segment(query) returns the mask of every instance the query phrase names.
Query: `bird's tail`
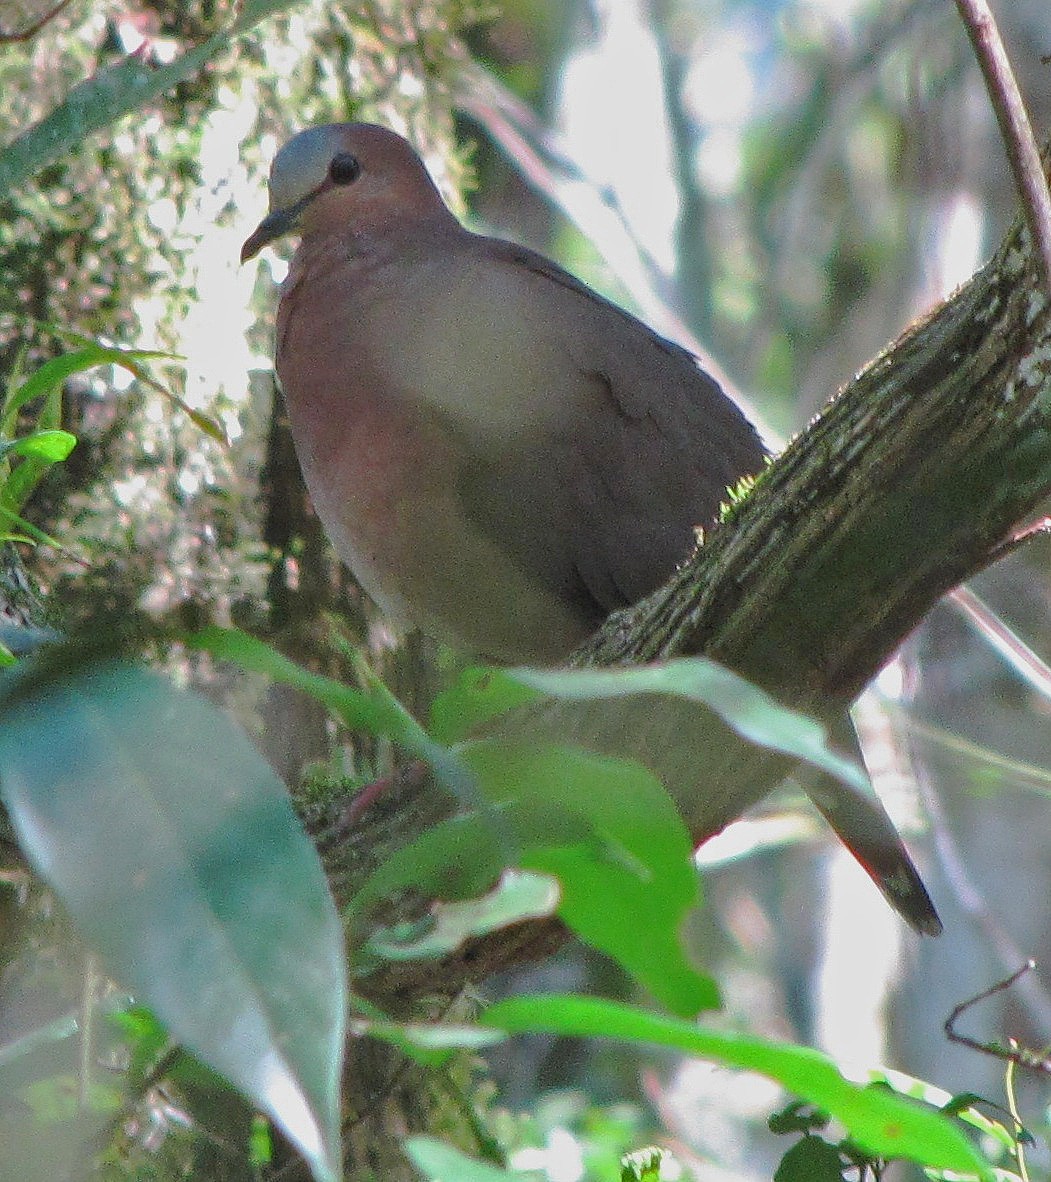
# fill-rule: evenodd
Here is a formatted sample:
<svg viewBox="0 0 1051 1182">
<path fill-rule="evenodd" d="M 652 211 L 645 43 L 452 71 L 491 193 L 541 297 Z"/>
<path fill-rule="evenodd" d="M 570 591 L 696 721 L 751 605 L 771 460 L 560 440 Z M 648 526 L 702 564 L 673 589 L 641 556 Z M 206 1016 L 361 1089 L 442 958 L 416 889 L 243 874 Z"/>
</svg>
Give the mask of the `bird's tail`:
<svg viewBox="0 0 1051 1182">
<path fill-rule="evenodd" d="M 910 856 L 883 805 L 874 792 L 869 794 L 840 781 L 830 784 L 823 775 L 805 788 L 814 804 L 883 894 L 891 906 L 918 932 L 929 935 L 940 935 L 943 926 L 925 886 Z"/>
</svg>

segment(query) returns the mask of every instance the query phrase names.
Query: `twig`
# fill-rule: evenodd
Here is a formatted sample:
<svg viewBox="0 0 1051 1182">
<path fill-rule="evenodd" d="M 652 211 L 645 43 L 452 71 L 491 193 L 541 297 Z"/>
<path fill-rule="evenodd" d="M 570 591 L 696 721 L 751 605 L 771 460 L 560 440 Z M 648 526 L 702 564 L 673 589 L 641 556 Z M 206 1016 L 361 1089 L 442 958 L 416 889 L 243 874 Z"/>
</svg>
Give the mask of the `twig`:
<svg viewBox="0 0 1051 1182">
<path fill-rule="evenodd" d="M 930 821 L 933 848 L 942 872 L 959 906 L 989 942 L 1001 964 L 1018 963 L 1023 954 L 991 910 L 985 898 L 971 878 L 939 799 L 922 765 L 916 765 L 916 782 L 924 809 Z M 1051 1028 L 1051 999 L 1036 977 L 1024 982 L 1020 992 L 1033 1021 L 1045 1032 Z M 986 995 L 980 996 L 965 1005 L 970 1005 Z M 959 1016 L 955 1010 L 950 1021 Z M 1022 974 L 1010 978 L 1010 984 Z M 1006 986 L 997 986 L 992 991 Z"/>
<path fill-rule="evenodd" d="M 963 620 L 1034 690 L 1051 702 L 1051 667 L 1031 648 L 978 596 L 966 586 L 960 585 L 947 597 Z"/>
<path fill-rule="evenodd" d="M 995 20 L 986 0 L 954 0 L 966 28 L 984 77 L 1000 129 L 1035 248 L 1041 260 L 1045 291 L 1051 297 L 1051 195 L 1030 121 Z"/>
<path fill-rule="evenodd" d="M 0 29 L 0 43 L 9 43 L 26 42 L 36 35 L 43 27 L 57 16 L 67 7 L 71 0 L 61 0 L 58 4 L 26 28 L 18 31 Z"/>
<path fill-rule="evenodd" d="M 1051 1060 L 1045 1052 L 1036 1052 L 1021 1046 L 1012 1037 L 1006 1046 L 997 1042 L 983 1042 L 958 1032 L 955 1025 L 957 1020 L 969 1009 L 978 1003 L 1010 988 L 1026 974 L 1035 968 L 1035 961 L 1029 958 L 1020 968 L 1006 978 L 955 1006 L 944 1024 L 945 1032 L 950 1041 L 1036 1071 L 1051 1074 Z"/>
</svg>

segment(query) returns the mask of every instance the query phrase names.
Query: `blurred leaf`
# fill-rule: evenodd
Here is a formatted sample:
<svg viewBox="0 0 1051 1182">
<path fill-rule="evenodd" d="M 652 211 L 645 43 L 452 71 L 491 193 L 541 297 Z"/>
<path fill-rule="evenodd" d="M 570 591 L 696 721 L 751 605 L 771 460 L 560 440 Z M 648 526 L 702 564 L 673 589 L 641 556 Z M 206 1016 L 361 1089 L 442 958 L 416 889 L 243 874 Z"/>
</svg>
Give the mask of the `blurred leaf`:
<svg viewBox="0 0 1051 1182">
<path fill-rule="evenodd" d="M 352 1022 L 352 1031 L 357 1034 L 380 1039 L 396 1047 L 418 1062 L 431 1067 L 441 1067 L 457 1052 L 463 1050 L 481 1050 L 505 1040 L 504 1032 L 472 1026 L 407 1024 L 371 1020 Z"/>
<path fill-rule="evenodd" d="M 293 6 L 292 0 L 246 0 L 237 18 L 229 27 L 211 36 L 169 64 L 162 65 L 131 54 L 75 86 L 61 103 L 40 122 L 19 136 L 0 153 L 0 197 L 26 181 L 42 168 L 66 154 L 90 135 L 115 123 L 128 114 L 141 111 L 148 103 L 200 69 L 216 55 L 227 48 L 231 40 L 268 17 Z"/>
<path fill-rule="evenodd" d="M 338 1093 L 345 1018 L 345 968 L 341 927 L 316 852 L 299 824 L 283 786 L 242 733 L 209 703 L 130 663 L 109 659 L 84 660 L 61 653 L 32 659 L 0 674 L 0 788 L 24 852 L 66 906 L 85 939 L 104 956 L 113 973 L 153 1010 L 175 1038 L 269 1112 L 303 1153 L 318 1178 L 336 1178 L 339 1159 Z"/>
<path fill-rule="evenodd" d="M 290 685 L 319 702 L 350 729 L 361 729 L 372 735 L 389 739 L 408 753 L 431 767 L 442 784 L 469 807 L 477 807 L 482 801 L 465 768 L 454 754 L 433 740 L 404 707 L 374 678 L 366 691 L 351 688 L 336 680 L 303 669 L 263 642 L 238 630 L 210 626 L 185 638 L 185 644 L 208 652 L 218 659 L 230 661 L 247 670 L 265 675 L 275 681 Z"/>
<path fill-rule="evenodd" d="M 62 430 L 52 429 L 36 431 L 29 435 L 13 440 L 0 440 L 0 459 L 10 454 L 44 460 L 50 463 L 60 462 L 68 457 L 77 443 L 76 436 Z"/>
<path fill-rule="evenodd" d="M 403 727 L 401 716 L 393 717 L 386 702 L 329 678 L 300 667 L 266 643 L 237 629 L 212 625 L 186 637 L 186 643 L 192 648 L 208 652 L 217 659 L 229 661 L 248 671 L 261 674 L 274 681 L 290 685 L 319 702 L 351 729 L 361 729 L 374 736 L 390 737 Z"/>
<path fill-rule="evenodd" d="M 866 774 L 853 763 L 828 748 L 827 731 L 820 722 L 781 705 L 772 696 L 730 670 L 706 658 L 693 657 L 629 668 L 604 670 L 540 670 L 521 668 L 506 671 L 506 675 L 526 686 L 559 699 L 591 700 L 615 698 L 643 694 L 663 694 L 682 697 L 708 708 L 741 737 L 754 744 L 809 763 L 868 795 L 873 793 Z"/>
<path fill-rule="evenodd" d="M 674 805 L 656 778 L 640 765 L 578 750 L 487 740 L 461 747 L 459 755 L 515 840 L 517 865 L 556 876 L 562 888 L 558 914 L 582 940 L 613 958 L 674 1012 L 689 1015 L 720 1004 L 715 983 L 687 961 L 681 940 L 685 917 L 700 901 L 700 880 L 693 864 L 690 838 Z M 440 823 L 397 852 L 371 876 L 351 905 L 360 912 L 394 891 L 411 888 L 423 894 L 461 897 L 485 889 L 508 863 L 473 814 Z M 430 930 L 414 937 L 424 947 Z"/>
<path fill-rule="evenodd" d="M 505 670 L 485 667 L 472 667 L 464 670 L 450 688 L 437 695 L 432 704 L 429 730 L 433 738 L 440 743 L 450 744 L 467 738 L 482 724 L 501 714 L 544 697 L 541 692 L 526 685 Z"/>
<path fill-rule="evenodd" d="M 692 859 L 692 843 L 676 807 L 656 777 L 641 765 L 568 748 L 487 741 L 465 747 L 462 756 L 491 800 L 525 806 L 532 817 L 575 815 L 581 820 L 580 837 L 570 842 L 523 841 L 522 866 L 555 874 L 563 888 L 558 914 L 582 940 L 613 958 L 674 1012 L 683 1016 L 720 1005 L 716 985 L 685 959 L 682 928 L 686 916 L 700 902 L 700 880 Z"/>
<path fill-rule="evenodd" d="M 76 436 L 61 430 L 35 431 L 16 440 L 0 441 L 0 460 L 12 454 L 23 457 L 20 463 L 10 470 L 0 486 L 0 499 L 6 509 L 16 512 L 22 507 L 45 474 L 54 464 L 65 460 L 76 445 Z"/>
<path fill-rule="evenodd" d="M 13 435 L 18 413 L 27 403 L 60 390 L 64 382 L 74 375 L 102 365 L 119 365 L 138 376 L 141 370 L 136 363 L 144 360 L 170 358 L 171 354 L 147 350 L 129 350 L 85 340 L 81 347 L 60 355 L 44 363 L 5 397 L 0 432 L 5 438 Z"/>
<path fill-rule="evenodd" d="M 3 540 L 27 541 L 31 543 L 51 546 L 62 551 L 63 547 L 58 541 L 23 518 L 18 514 L 5 507 L 0 499 L 0 521 L 8 521 L 12 523 L 20 530 L 21 534 L 4 533 Z"/>
<path fill-rule="evenodd" d="M 863 1086 L 848 1081 L 830 1058 L 812 1048 L 774 1042 L 734 1032 L 708 1030 L 680 1020 L 658 1016 L 624 1004 L 571 995 L 512 997 L 489 1008 L 480 1019 L 482 1024 L 514 1033 L 551 1033 L 565 1036 L 600 1038 L 670 1047 L 728 1066 L 754 1071 L 780 1082 L 789 1091 L 827 1112 L 847 1128 L 851 1138 L 869 1153 L 887 1158 L 906 1158 L 931 1167 L 991 1179 L 994 1175 L 986 1160 L 949 1118 L 878 1086 Z"/>
<path fill-rule="evenodd" d="M 1051 794 L 1051 770 L 1041 765 L 1015 759 L 984 745 L 977 744 L 954 732 L 920 718 L 912 711 L 896 703 L 880 700 L 880 709 L 885 712 L 894 726 L 909 736 L 911 741 L 923 752 L 925 762 L 932 762 L 941 753 L 951 765 L 955 777 L 965 779 L 965 788 L 974 796 L 992 796 L 1001 791 L 1022 787 L 1046 796 Z M 1030 713 L 1007 707 L 1007 716 L 1015 715 L 1014 725 L 1021 731 L 1029 724 Z"/>
<path fill-rule="evenodd" d="M 974 1105 L 987 1102 L 981 1097 L 970 1092 L 953 1097 L 943 1089 L 897 1070 L 878 1068 L 869 1072 L 870 1082 L 882 1084 L 901 1095 L 909 1096 L 959 1119 L 999 1142 L 1002 1147 L 1013 1152 L 1016 1145 L 1016 1135 L 1001 1123 L 990 1118 Z"/>
<path fill-rule="evenodd" d="M 58 428 L 61 418 L 61 391 L 63 383 L 71 376 L 101 366 L 110 365 L 120 367 L 156 391 L 190 418 L 199 429 L 223 445 L 227 442 L 225 432 L 219 424 L 208 416 L 192 408 L 165 386 L 149 375 L 142 362 L 154 360 L 177 360 L 176 355 L 162 351 L 131 349 L 107 345 L 62 329 L 60 334 L 76 341 L 79 347 L 45 362 L 24 381 L 6 395 L 0 420 L 0 437 L 9 438 L 14 435 L 19 411 L 28 403 L 38 398 L 47 399 L 37 424 L 42 428 Z M 6 155 L 0 153 L 0 172 Z"/>
<path fill-rule="evenodd" d="M 426 932 L 409 931 L 404 939 L 398 939 L 398 929 L 382 929 L 369 938 L 364 951 L 393 961 L 441 957 L 458 948 L 471 937 L 485 934 L 523 920 L 553 915 L 559 899 L 558 883 L 548 876 L 509 869 L 504 871 L 494 889 L 480 898 L 434 905 L 428 917 L 429 921 Z"/>
<path fill-rule="evenodd" d="M 648 1147 L 625 1155 L 621 1164 L 620 1182 L 659 1182 L 662 1163 L 666 1155 L 660 1148 Z"/>
<path fill-rule="evenodd" d="M 774 1174 L 774 1182 L 843 1182 L 843 1163 L 839 1150 L 818 1136 L 806 1136 L 785 1153 Z"/>
<path fill-rule="evenodd" d="M 487 890 L 507 864 L 503 850 L 493 842 L 491 830 L 476 811 L 449 818 L 429 828 L 407 845 L 393 852 L 369 877 L 349 903 L 347 909 L 348 916 L 365 913 L 377 903 L 395 892 L 411 889 L 428 898 L 463 899 Z M 503 819 L 508 822 L 513 818 L 516 831 L 526 820 L 513 815 L 513 810 L 506 809 Z"/>
<path fill-rule="evenodd" d="M 533 1179 L 540 1182 L 542 1175 L 534 1172 L 508 1171 L 470 1158 L 443 1142 L 427 1137 L 411 1137 L 405 1143 L 405 1153 L 423 1176 L 433 1182 L 520 1182 L 524 1179 Z"/>
<path fill-rule="evenodd" d="M 59 1042 L 77 1034 L 79 1030 L 79 1023 L 76 1014 L 67 1014 L 57 1018 L 10 1041 L 0 1045 L 0 1067 L 5 1067 L 23 1058 L 52 1043 Z"/>
<path fill-rule="evenodd" d="M 249 1142 L 248 1159 L 252 1170 L 259 1171 L 273 1161 L 273 1140 L 269 1124 L 264 1118 L 256 1116 L 253 1122 Z"/>
</svg>

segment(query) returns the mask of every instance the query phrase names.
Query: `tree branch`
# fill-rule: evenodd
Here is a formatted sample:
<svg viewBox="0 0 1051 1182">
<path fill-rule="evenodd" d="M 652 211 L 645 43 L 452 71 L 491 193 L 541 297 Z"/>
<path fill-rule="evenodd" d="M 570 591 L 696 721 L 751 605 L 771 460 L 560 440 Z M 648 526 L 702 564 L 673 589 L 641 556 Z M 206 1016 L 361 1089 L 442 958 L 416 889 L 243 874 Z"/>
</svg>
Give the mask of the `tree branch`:
<svg viewBox="0 0 1051 1182">
<path fill-rule="evenodd" d="M 986 0 L 956 0 L 956 6 L 967 31 L 983 74 L 1000 129 L 1025 215 L 1042 264 L 1045 291 L 1051 296 L 1051 197 L 1027 111 L 995 20 Z"/>
<path fill-rule="evenodd" d="M 607 665 L 705 653 L 766 688 L 786 704 L 829 720 L 845 709 L 944 593 L 986 566 L 1015 528 L 1051 489 L 1051 322 L 1040 268 L 1019 220 L 989 263 L 950 299 L 912 326 L 845 388 L 769 468 L 749 495 L 665 587 L 636 606 L 612 617 L 576 657 L 576 664 Z M 713 834 L 776 786 L 791 768 L 788 760 L 747 746 L 699 708 L 661 698 L 642 710 L 637 698 L 618 702 L 553 704 L 526 716 L 526 730 L 579 741 L 601 751 L 640 758 L 663 775 L 698 842 Z M 557 922 L 523 924 L 472 943 L 442 962 L 390 965 L 362 984 L 382 1005 L 457 988 L 517 961 L 548 954 L 563 934 Z M 326 854 L 338 895 L 345 899 L 376 861 L 453 805 L 410 779 L 397 785 L 365 814 L 368 841 L 340 845 Z"/>
</svg>

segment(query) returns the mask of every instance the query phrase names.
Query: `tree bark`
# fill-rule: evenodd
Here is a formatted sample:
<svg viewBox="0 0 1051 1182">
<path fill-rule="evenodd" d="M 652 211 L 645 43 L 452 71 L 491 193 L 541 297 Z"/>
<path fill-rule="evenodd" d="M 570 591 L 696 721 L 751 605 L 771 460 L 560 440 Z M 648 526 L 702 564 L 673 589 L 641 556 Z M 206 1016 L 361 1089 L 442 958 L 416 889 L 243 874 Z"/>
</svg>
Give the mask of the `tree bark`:
<svg viewBox="0 0 1051 1182">
<path fill-rule="evenodd" d="M 1027 234 L 1019 220 L 989 263 L 938 308 L 912 325 L 844 389 L 792 443 L 667 585 L 636 606 L 614 616 L 573 658 L 577 665 L 608 666 L 704 653 L 751 679 L 788 705 L 828 720 L 843 712 L 944 593 L 993 561 L 1051 486 L 1051 321 Z M 544 709 L 553 731 L 619 754 L 659 753 L 684 733 L 702 728 L 684 757 L 694 772 L 674 793 L 698 843 L 714 833 L 779 784 L 791 766 L 788 760 L 750 748 L 699 710 L 663 700 L 640 716 L 637 702 L 558 704 Z M 547 956 L 565 936 L 556 920 L 518 925 L 472 942 L 441 962 L 390 964 L 357 983 L 360 990 L 391 1013 L 403 1011 L 407 998 L 453 996 L 459 988 L 519 961 Z M 340 902 L 345 902 L 372 864 L 453 807 L 418 776 L 407 776 L 364 815 L 369 855 L 357 860 L 347 855 L 359 842 L 339 843 L 325 852 Z M 313 818 L 315 829 L 333 818 Z"/>
</svg>

